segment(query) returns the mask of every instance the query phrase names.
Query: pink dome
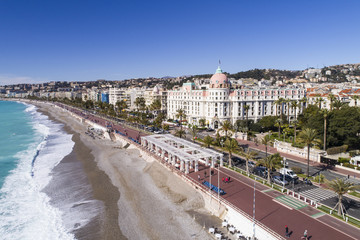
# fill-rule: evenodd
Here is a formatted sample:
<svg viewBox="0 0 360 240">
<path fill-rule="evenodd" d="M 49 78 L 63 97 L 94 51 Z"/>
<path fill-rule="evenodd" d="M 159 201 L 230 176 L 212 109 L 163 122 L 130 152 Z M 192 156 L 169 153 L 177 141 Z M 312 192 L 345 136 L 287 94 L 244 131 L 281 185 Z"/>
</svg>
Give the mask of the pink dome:
<svg viewBox="0 0 360 240">
<path fill-rule="evenodd" d="M 228 78 L 227 77 L 222 71 L 220 67 L 218 67 L 215 74 L 211 77 L 210 82 L 210 86 L 213 88 L 223 88 L 227 87 L 228 82 Z"/>
</svg>

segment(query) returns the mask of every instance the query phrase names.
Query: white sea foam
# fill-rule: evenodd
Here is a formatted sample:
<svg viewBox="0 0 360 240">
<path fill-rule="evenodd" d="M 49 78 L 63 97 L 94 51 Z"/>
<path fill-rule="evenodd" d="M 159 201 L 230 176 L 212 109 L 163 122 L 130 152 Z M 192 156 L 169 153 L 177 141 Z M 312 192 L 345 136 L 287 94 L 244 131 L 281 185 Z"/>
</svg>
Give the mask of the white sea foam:
<svg viewBox="0 0 360 240">
<path fill-rule="evenodd" d="M 15 156 L 19 160 L 17 166 L 5 180 L 4 184 L 0 192 L 0 214 L 1 218 L 0 225 L 0 233 L 1 239 L 74 239 L 73 234 L 69 233 L 72 229 L 65 228 L 62 217 L 63 213 L 58 209 L 50 205 L 50 198 L 42 191 L 46 185 L 50 182 L 52 169 L 67 155 L 71 152 L 74 144 L 71 140 L 71 135 L 67 134 L 61 130 L 61 125 L 53 123 L 44 116 L 37 112 L 35 106 L 29 105 L 25 111 L 32 115 L 35 132 L 34 141 L 27 150 L 19 153 Z M 38 152 L 37 156 L 32 169 L 32 162 Z M 34 176 L 30 176 L 33 170 Z"/>
</svg>

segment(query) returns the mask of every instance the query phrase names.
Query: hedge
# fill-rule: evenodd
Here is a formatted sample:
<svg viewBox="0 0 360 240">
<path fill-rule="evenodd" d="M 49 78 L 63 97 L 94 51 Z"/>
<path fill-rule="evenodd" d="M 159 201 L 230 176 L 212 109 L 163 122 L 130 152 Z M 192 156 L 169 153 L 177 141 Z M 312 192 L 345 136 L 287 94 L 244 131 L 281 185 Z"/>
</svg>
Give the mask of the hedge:
<svg viewBox="0 0 360 240">
<path fill-rule="evenodd" d="M 346 152 L 347 148 L 348 150 L 348 145 L 342 145 L 344 146 L 334 147 L 327 149 L 327 154 L 330 155 L 338 154 L 344 152 Z"/>
</svg>

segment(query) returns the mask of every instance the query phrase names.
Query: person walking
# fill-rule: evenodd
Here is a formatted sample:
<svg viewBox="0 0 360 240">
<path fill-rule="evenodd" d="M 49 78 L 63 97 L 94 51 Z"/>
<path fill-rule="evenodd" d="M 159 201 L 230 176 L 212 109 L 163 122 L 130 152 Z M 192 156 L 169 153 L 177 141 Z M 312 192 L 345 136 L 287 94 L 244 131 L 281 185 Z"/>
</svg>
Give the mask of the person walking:
<svg viewBox="0 0 360 240">
<path fill-rule="evenodd" d="M 206 170 L 205 169 L 204 176 L 205 179 L 207 174 Z"/>
<path fill-rule="evenodd" d="M 289 230 L 287 225 L 285 225 L 285 237 L 290 237 L 289 234 Z"/>
<path fill-rule="evenodd" d="M 222 181 L 223 183 L 225 178 L 223 177 L 222 177 Z"/>
<path fill-rule="evenodd" d="M 303 239 L 308 240 L 307 234 L 308 236 L 307 230 L 304 231 L 304 235 Z"/>
<path fill-rule="evenodd" d="M 198 181 L 200 181 L 200 178 L 201 180 L 200 174 L 198 174 Z"/>
</svg>

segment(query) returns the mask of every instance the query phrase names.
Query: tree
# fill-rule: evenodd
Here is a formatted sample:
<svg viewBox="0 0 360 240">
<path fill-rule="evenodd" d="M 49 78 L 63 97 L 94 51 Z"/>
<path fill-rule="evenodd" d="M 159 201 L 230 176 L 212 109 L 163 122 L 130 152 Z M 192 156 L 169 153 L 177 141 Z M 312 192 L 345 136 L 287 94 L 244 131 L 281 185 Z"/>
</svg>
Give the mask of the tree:
<svg viewBox="0 0 360 240">
<path fill-rule="evenodd" d="M 280 98 L 274 101 L 276 108 L 276 116 L 278 116 L 278 105 L 282 104 L 283 98 Z"/>
<path fill-rule="evenodd" d="M 336 99 L 333 104 L 333 106 L 336 110 L 340 110 L 342 107 L 346 105 L 346 104 L 337 99 Z"/>
<path fill-rule="evenodd" d="M 156 113 L 161 110 L 162 105 L 160 99 L 156 99 L 151 103 L 150 108 L 150 110 L 156 112 Z"/>
<path fill-rule="evenodd" d="M 318 105 L 319 109 L 321 109 L 322 103 L 322 102 L 325 100 L 321 97 L 317 98 L 315 101 Z"/>
<path fill-rule="evenodd" d="M 280 132 L 282 123 L 282 119 L 280 118 L 279 117 L 276 121 L 275 126 L 278 127 L 278 136 L 280 139 Z"/>
<path fill-rule="evenodd" d="M 206 123 L 206 119 L 205 118 L 201 118 L 199 121 L 200 126 L 203 127 L 204 127 Z"/>
<path fill-rule="evenodd" d="M 203 142 L 205 146 L 209 148 L 211 144 L 212 146 L 213 142 L 213 138 L 210 136 L 208 135 L 204 137 Z"/>
<path fill-rule="evenodd" d="M 261 118 L 258 122 L 263 129 L 264 131 L 275 130 L 277 129 L 274 127 L 277 119 L 279 118 L 275 116 L 265 116 Z"/>
<path fill-rule="evenodd" d="M 329 93 L 328 98 L 330 101 L 330 111 L 334 110 L 333 109 L 333 104 L 336 99 L 336 97 L 332 94 L 330 94 Z"/>
<path fill-rule="evenodd" d="M 180 129 L 181 130 L 177 130 L 175 133 L 175 135 L 181 138 L 186 135 L 186 132 L 184 130 Z"/>
<path fill-rule="evenodd" d="M 272 141 L 270 135 L 268 135 L 270 134 L 266 135 L 262 138 L 261 143 L 261 144 L 265 145 L 266 155 L 266 159 L 268 155 L 268 146 L 271 142 Z"/>
<path fill-rule="evenodd" d="M 227 120 L 222 123 L 222 127 L 219 130 L 219 132 L 224 132 L 225 137 L 227 140 L 228 136 L 229 131 L 232 135 L 233 134 L 233 130 L 232 132 L 233 127 L 230 121 Z"/>
<path fill-rule="evenodd" d="M 304 128 L 306 129 L 303 129 L 299 136 L 301 142 L 305 143 L 307 147 L 307 170 L 306 174 L 308 178 L 309 176 L 309 172 L 310 154 L 310 149 L 313 145 L 321 143 L 320 142 L 320 140 L 316 138 L 317 134 L 315 129 L 308 128 Z"/>
<path fill-rule="evenodd" d="M 249 149 L 248 147 L 246 151 L 244 151 L 241 147 L 240 151 L 241 155 L 245 158 L 246 162 L 246 171 L 248 175 L 249 173 L 249 168 L 248 163 L 249 161 L 254 159 L 254 157 L 258 154 L 255 152 L 253 152 L 249 150 Z"/>
<path fill-rule="evenodd" d="M 360 97 L 359 95 L 355 95 L 351 96 L 351 97 L 354 101 L 355 106 L 354 104 L 355 108 L 357 105 L 357 101 L 358 99 L 359 101 Z"/>
<path fill-rule="evenodd" d="M 122 110 L 127 108 L 127 104 L 125 100 L 120 100 L 122 101 L 117 101 L 116 104 L 115 104 L 118 111 L 119 112 L 123 111 Z"/>
<path fill-rule="evenodd" d="M 289 113 L 290 115 L 290 104 L 291 100 L 290 99 L 286 99 L 285 98 L 284 103 L 286 103 L 287 107 L 287 122 L 290 122 Z"/>
<path fill-rule="evenodd" d="M 279 153 L 276 154 L 267 156 L 263 159 L 262 159 L 257 163 L 260 164 L 267 168 L 268 173 L 267 174 L 267 180 L 268 184 L 271 184 L 270 177 L 271 172 L 273 168 L 280 168 L 281 166 L 281 159 L 282 159 Z"/>
<path fill-rule="evenodd" d="M 293 110 L 295 114 L 295 121 L 297 118 L 297 108 L 299 105 L 297 101 L 296 100 L 292 100 L 294 101 L 291 101 L 291 107 Z"/>
<path fill-rule="evenodd" d="M 246 121 L 248 122 L 248 112 L 250 108 L 250 106 L 245 104 L 243 107 L 243 108 L 246 113 Z M 248 123 L 247 125 L 248 128 Z"/>
<path fill-rule="evenodd" d="M 144 97 L 137 97 L 135 101 L 135 104 L 138 110 L 143 111 L 146 109 L 146 106 Z"/>
<path fill-rule="evenodd" d="M 228 152 L 229 156 L 229 167 L 232 167 L 232 153 L 233 153 L 241 148 L 238 146 L 238 142 L 234 139 L 227 139 L 224 144 L 224 147 L 227 152 Z"/>
<path fill-rule="evenodd" d="M 185 117 L 186 119 L 186 115 L 184 110 L 182 109 L 178 109 L 177 111 L 176 118 L 180 120 L 180 127 L 182 131 L 182 121 Z"/>
<path fill-rule="evenodd" d="M 190 133 L 192 136 L 193 141 L 194 143 L 197 136 L 198 130 L 198 129 L 196 125 L 193 125 L 190 129 Z"/>
<path fill-rule="evenodd" d="M 326 151 L 326 131 L 327 119 L 329 112 L 327 109 L 323 109 L 321 112 L 323 116 L 324 120 L 324 139 L 323 146 L 323 150 Z"/>
<path fill-rule="evenodd" d="M 348 181 L 344 179 L 338 179 L 338 178 L 332 181 L 327 181 L 327 184 L 329 188 L 335 192 L 338 196 L 338 203 L 334 206 L 333 210 L 337 208 L 337 214 L 339 215 L 341 214 L 345 219 L 346 210 L 342 202 L 343 196 L 345 194 L 349 191 L 355 190 L 360 188 L 360 186 L 359 185 L 355 185 Z"/>
<path fill-rule="evenodd" d="M 298 122 L 299 121 L 295 119 L 292 123 L 293 123 L 294 129 L 294 142 L 296 142 L 297 128 Z"/>
</svg>

